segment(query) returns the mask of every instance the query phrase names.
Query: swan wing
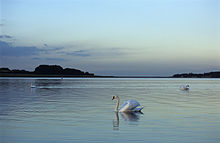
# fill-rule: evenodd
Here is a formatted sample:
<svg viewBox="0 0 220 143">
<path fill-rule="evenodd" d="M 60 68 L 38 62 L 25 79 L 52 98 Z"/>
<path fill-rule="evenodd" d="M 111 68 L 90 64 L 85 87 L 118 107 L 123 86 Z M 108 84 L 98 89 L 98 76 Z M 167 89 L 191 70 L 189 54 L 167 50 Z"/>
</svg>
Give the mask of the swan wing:
<svg viewBox="0 0 220 143">
<path fill-rule="evenodd" d="M 145 107 L 141 106 L 138 106 L 131 111 L 136 112 L 141 112 L 141 110 Z"/>
<path fill-rule="evenodd" d="M 124 103 L 119 110 L 120 112 L 129 111 L 134 111 L 136 107 L 140 106 L 140 103 L 138 101 L 134 100 L 128 100 L 124 102 Z"/>
</svg>

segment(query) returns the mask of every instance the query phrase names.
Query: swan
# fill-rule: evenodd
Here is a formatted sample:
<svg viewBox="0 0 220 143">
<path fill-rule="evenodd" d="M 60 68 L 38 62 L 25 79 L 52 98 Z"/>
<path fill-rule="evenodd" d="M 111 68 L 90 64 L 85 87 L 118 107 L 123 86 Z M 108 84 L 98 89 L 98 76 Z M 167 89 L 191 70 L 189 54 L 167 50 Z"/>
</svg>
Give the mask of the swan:
<svg viewBox="0 0 220 143">
<path fill-rule="evenodd" d="M 129 100 L 125 101 L 123 105 L 119 108 L 119 97 L 117 96 L 113 96 L 112 100 L 116 99 L 117 101 L 116 105 L 115 112 L 119 112 L 117 111 L 122 112 L 141 112 L 141 110 L 145 107 L 140 106 L 140 103 L 138 101 L 134 100 Z"/>
<path fill-rule="evenodd" d="M 186 85 L 182 85 L 179 87 L 183 90 L 189 90 L 189 85 L 188 84 Z"/>
<path fill-rule="evenodd" d="M 36 88 L 36 86 L 34 85 L 32 85 L 32 82 L 30 87 L 32 88 Z"/>
</svg>

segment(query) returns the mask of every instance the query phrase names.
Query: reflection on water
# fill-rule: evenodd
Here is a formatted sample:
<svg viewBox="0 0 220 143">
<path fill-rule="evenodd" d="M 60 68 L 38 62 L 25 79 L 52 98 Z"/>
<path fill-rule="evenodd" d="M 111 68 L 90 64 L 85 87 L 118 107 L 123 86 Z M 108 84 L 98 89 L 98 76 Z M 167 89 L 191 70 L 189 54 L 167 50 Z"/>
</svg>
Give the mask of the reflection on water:
<svg viewBox="0 0 220 143">
<path fill-rule="evenodd" d="M 115 112 L 116 120 L 113 120 L 113 130 L 119 130 L 119 119 L 118 112 Z"/>
<path fill-rule="evenodd" d="M 121 117 L 125 120 L 124 121 L 136 122 L 140 119 L 140 115 L 144 113 L 141 112 L 120 112 Z"/>
<path fill-rule="evenodd" d="M 140 115 L 144 113 L 141 112 L 115 112 L 116 120 L 113 120 L 113 130 L 119 130 L 119 121 L 120 123 L 119 119 L 120 121 L 119 117 L 119 113 L 121 117 L 122 117 L 123 121 L 133 122 L 137 122 L 140 118 Z"/>
</svg>

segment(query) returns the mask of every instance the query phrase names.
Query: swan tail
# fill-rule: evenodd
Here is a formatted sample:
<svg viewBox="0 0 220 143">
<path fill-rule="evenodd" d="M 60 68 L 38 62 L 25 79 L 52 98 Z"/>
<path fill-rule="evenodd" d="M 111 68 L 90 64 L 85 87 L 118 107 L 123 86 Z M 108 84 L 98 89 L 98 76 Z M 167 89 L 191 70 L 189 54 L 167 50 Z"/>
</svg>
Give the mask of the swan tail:
<svg viewBox="0 0 220 143">
<path fill-rule="evenodd" d="M 137 106 L 134 110 L 136 112 L 141 112 L 141 110 L 145 107 L 141 106 Z"/>
</svg>

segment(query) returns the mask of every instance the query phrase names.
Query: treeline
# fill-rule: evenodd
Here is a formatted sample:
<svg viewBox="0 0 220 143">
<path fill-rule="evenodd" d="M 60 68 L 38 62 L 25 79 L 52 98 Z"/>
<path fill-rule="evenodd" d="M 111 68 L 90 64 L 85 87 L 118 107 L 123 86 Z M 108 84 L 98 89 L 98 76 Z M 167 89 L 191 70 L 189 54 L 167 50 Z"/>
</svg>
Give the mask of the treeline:
<svg viewBox="0 0 220 143">
<path fill-rule="evenodd" d="M 85 72 L 82 71 L 77 69 L 71 68 L 65 68 L 65 69 L 58 65 L 38 65 L 40 66 L 36 67 L 34 71 L 18 70 L 11 70 L 8 68 L 0 68 L 1 77 L 2 76 L 19 76 L 23 76 L 21 75 L 28 76 L 94 76 L 94 74 L 93 73 Z"/>
<path fill-rule="evenodd" d="M 216 71 L 218 72 L 210 72 L 201 74 L 187 73 L 180 74 L 176 74 L 171 77 L 176 78 L 220 78 L 220 71 Z"/>
</svg>

